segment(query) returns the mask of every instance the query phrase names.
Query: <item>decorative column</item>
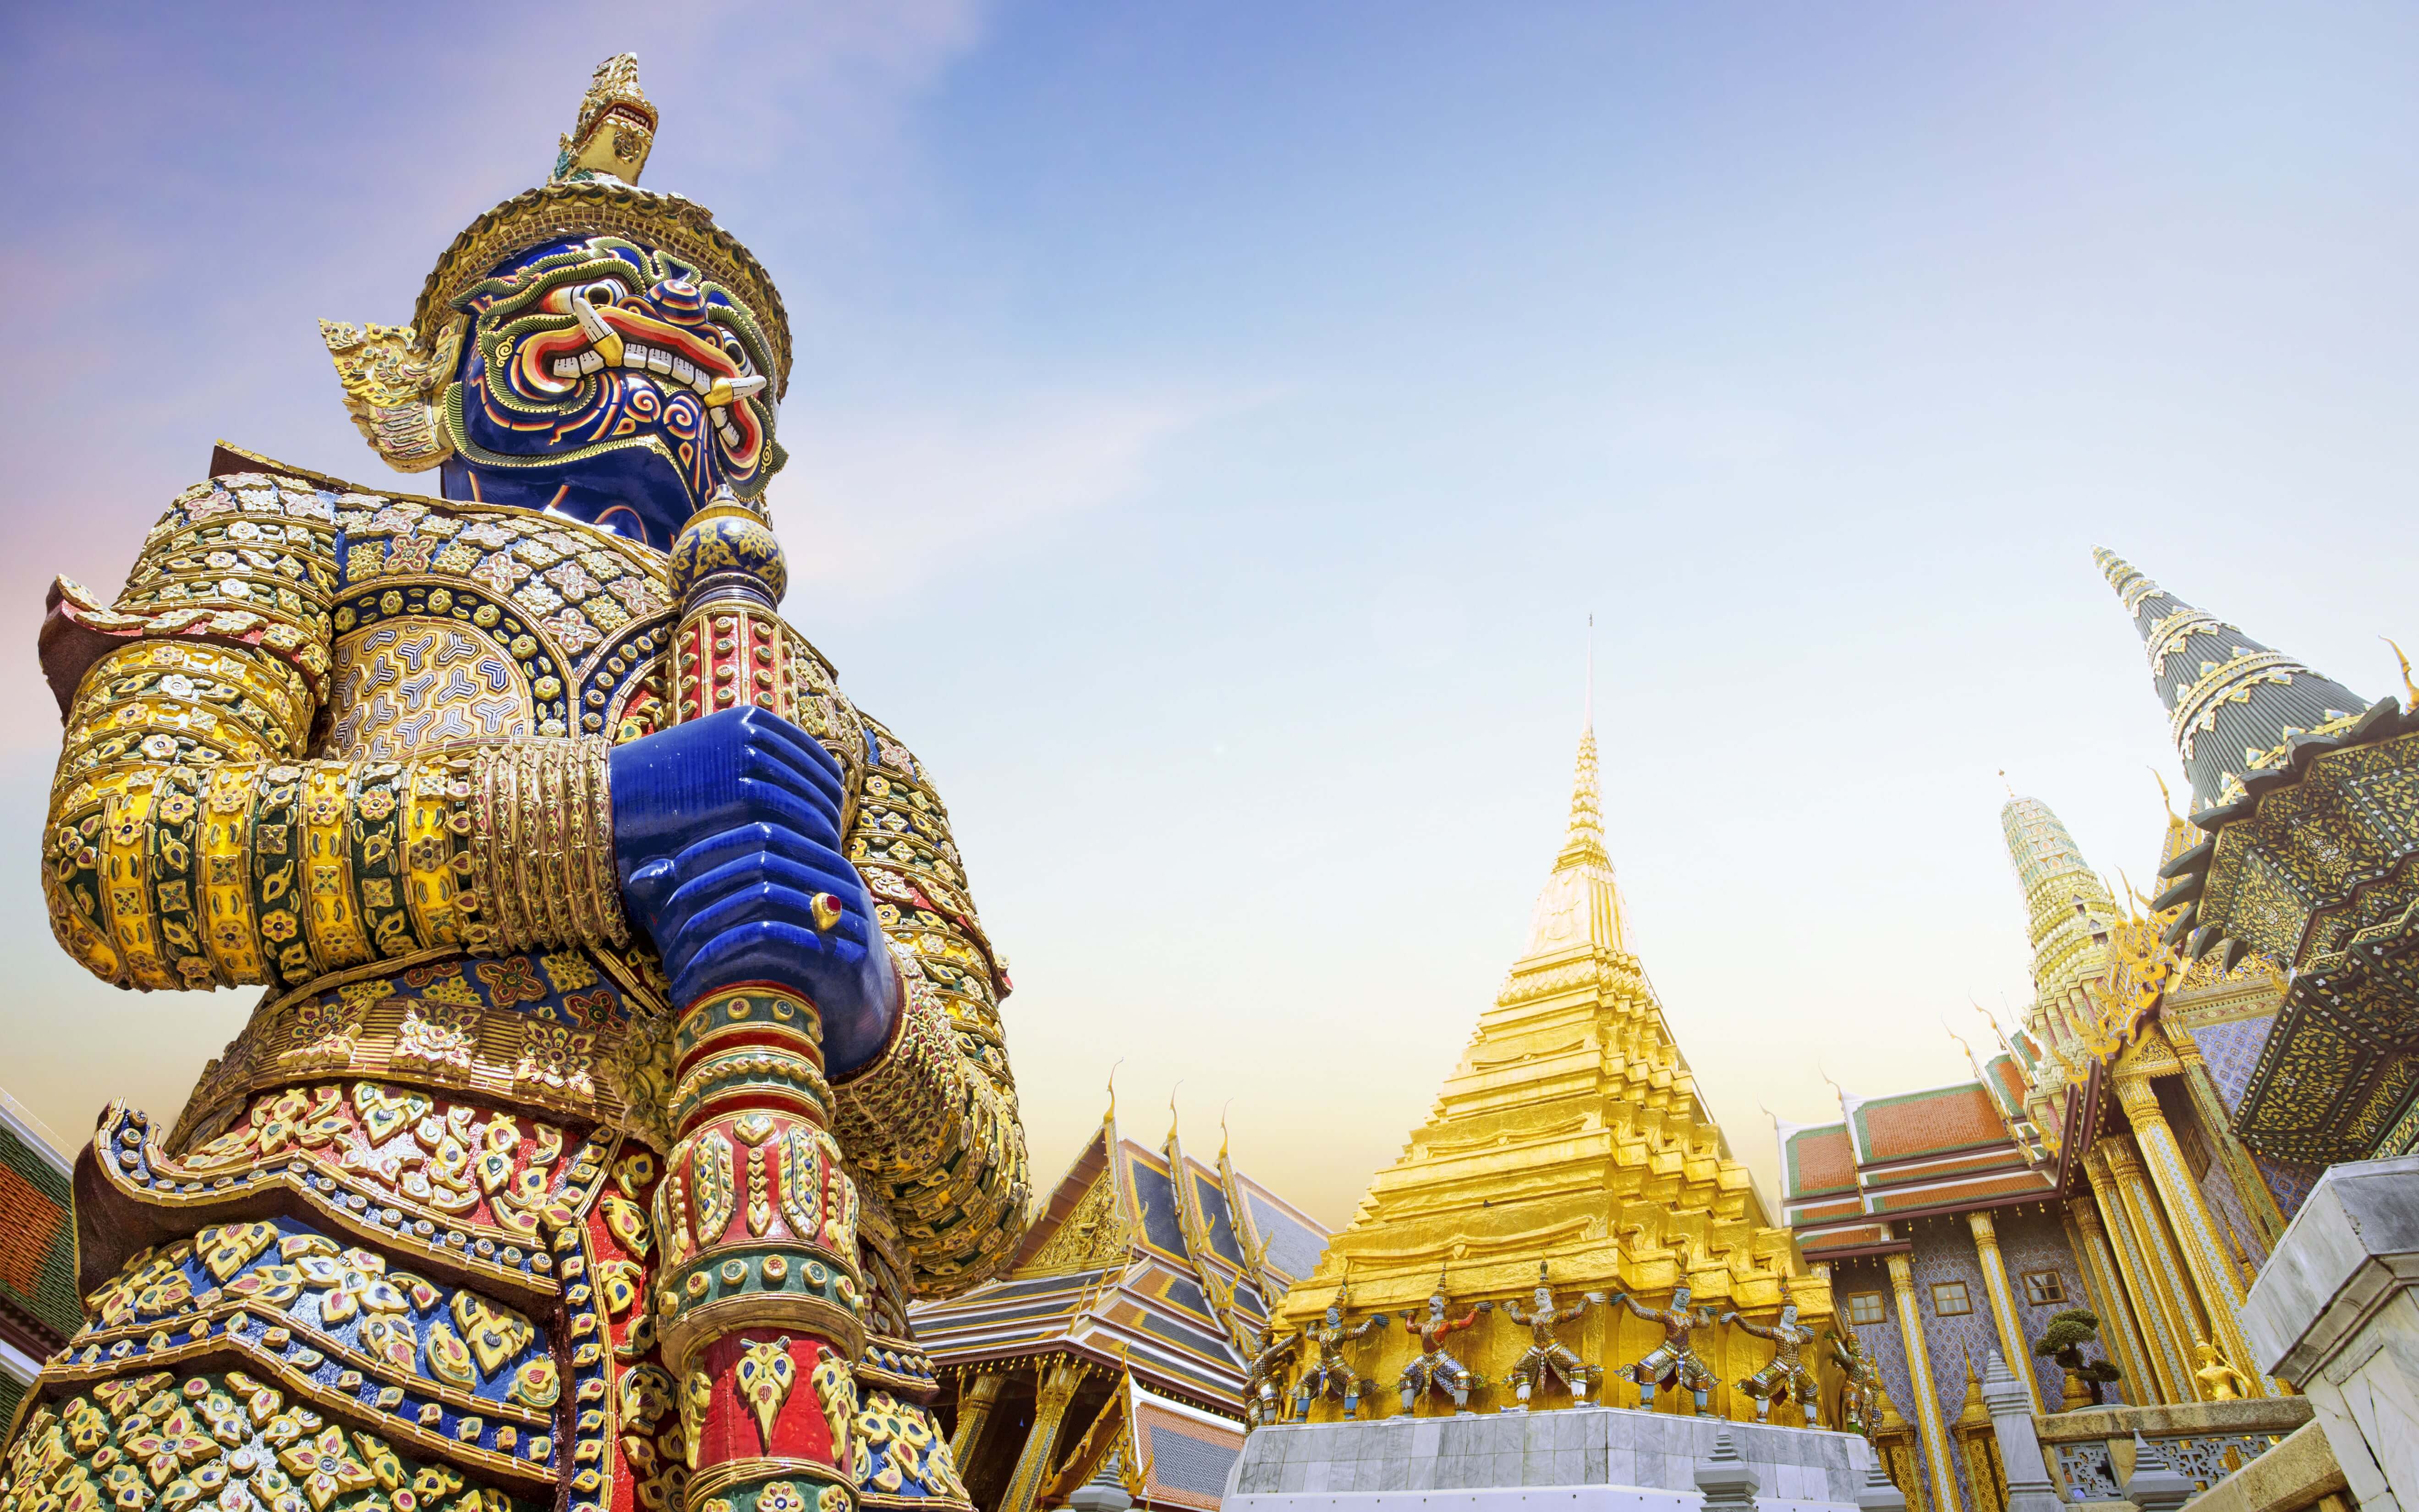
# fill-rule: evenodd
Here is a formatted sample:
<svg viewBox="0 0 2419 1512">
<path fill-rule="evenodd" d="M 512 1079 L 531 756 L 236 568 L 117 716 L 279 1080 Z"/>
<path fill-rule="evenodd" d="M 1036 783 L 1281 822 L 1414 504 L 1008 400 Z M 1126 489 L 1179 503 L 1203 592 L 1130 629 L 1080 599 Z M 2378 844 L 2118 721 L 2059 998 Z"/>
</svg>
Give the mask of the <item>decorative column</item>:
<svg viewBox="0 0 2419 1512">
<path fill-rule="evenodd" d="M 2286 1226 L 2283 1214 L 2253 1162 L 2248 1148 L 2231 1128 L 2231 1118 L 2194 1037 L 2190 1033 L 2162 1025 L 2183 1067 L 2183 1078 L 2203 1129 L 2212 1140 L 2264 1251 L 2273 1250 Z"/>
<path fill-rule="evenodd" d="M 2031 1392 L 2040 1411 L 2056 1411 L 2055 1404 L 2043 1395 L 2032 1365 L 2028 1343 L 2024 1337 L 2001 1251 L 1996 1241 L 1995 1221 L 1987 1211 L 1978 1210 L 1967 1214 L 1985 1287 L 2005 1358 L 2019 1381 Z"/>
<path fill-rule="evenodd" d="M 1055 1441 L 1068 1410 L 1089 1368 L 1084 1362 L 1062 1358 L 1044 1366 L 1038 1374 L 1034 1417 L 1009 1488 L 1003 1495 L 995 1512 L 1030 1512 L 1036 1496 L 1051 1472 Z"/>
<path fill-rule="evenodd" d="M 2157 1399 L 2140 1405 L 2196 1400 L 2184 1363 L 2190 1354 L 2160 1300 L 2151 1259 L 2146 1252 L 2119 1188 L 2106 1150 L 2119 1140 L 2102 1140 L 2085 1153 L 2086 1168 L 2119 1270 L 2121 1289 L 2140 1331 L 2152 1372 L 2146 1383 Z"/>
<path fill-rule="evenodd" d="M 2119 1399 L 2149 1406 L 2160 1395 L 2149 1363 L 2149 1356 L 2122 1288 L 2102 1219 L 2090 1196 L 2079 1194 L 2067 1205 L 2068 1236 L 2083 1276 L 2087 1300 L 2101 1321 L 2101 1342 L 2124 1375 Z M 2060 1382 L 2060 1406 L 2054 1411 L 2064 1411 L 2064 1385 Z"/>
<path fill-rule="evenodd" d="M 2161 1304 L 2173 1324 L 2180 1361 L 2176 1402 L 2198 1400 L 2194 1344 L 2209 1336 L 2208 1321 L 2150 1179 L 2131 1136 L 2117 1134 L 2102 1141 L 2113 1184 L 2125 1207 L 2128 1222 L 2149 1262 L 2149 1275 Z"/>
<path fill-rule="evenodd" d="M 981 1433 L 1008 1379 L 1005 1373 L 986 1373 L 962 1379 L 958 1401 L 956 1424 L 949 1446 L 951 1458 L 963 1476 L 969 1472 L 972 1455 L 978 1446 Z"/>
<path fill-rule="evenodd" d="M 715 994 L 685 1010 L 675 1027 L 677 1142 L 656 1193 L 655 1231 L 666 1254 L 656 1301 L 662 1356 L 683 1386 L 681 1403 L 694 1461 L 690 1504 L 720 1498 L 747 1512 L 761 1494 L 786 1485 L 819 1512 L 847 1512 L 855 1500 L 849 1445 L 856 1411 L 854 1365 L 863 1348 L 855 1248 L 856 1194 L 825 1125 L 827 1104 L 815 1009 L 777 988 L 752 985 Z"/>
<path fill-rule="evenodd" d="M 2244 1293 L 2231 1254 L 2211 1217 L 2149 1078 L 2127 1076 L 2116 1080 L 2117 1091 L 2195 1284 L 2210 1327 L 2210 1338 L 2245 1378 L 2257 1396 L 2273 1394 L 2265 1379 L 2252 1363 L 2252 1350 L 2240 1324 Z"/>
<path fill-rule="evenodd" d="M 1903 1252 L 1889 1255 L 1887 1259 L 1895 1297 L 1902 1336 L 1927 1466 L 1932 1505 L 1947 1512 L 1961 1505 L 1948 1432 L 1937 1393 L 1911 1273 L 1911 1256 Z"/>
<path fill-rule="evenodd" d="M 854 1365 L 864 1350 L 855 1190 L 833 1136 L 819 1009 L 785 987 L 747 982 L 720 985 L 676 1008 L 670 1114 L 676 1141 L 655 1196 L 654 1229 L 663 1253 L 655 1301 L 662 1358 L 676 1381 L 691 1466 L 687 1505 L 727 1504 L 735 1512 L 851 1512 L 857 1500 L 851 1456 L 857 1409 Z M 683 603 L 668 682 L 667 718 L 679 723 L 748 703 L 792 715 L 795 702 L 770 671 L 788 633 L 775 612 L 786 578 L 778 545 L 762 516 L 726 494 L 691 517 L 670 552 L 671 581 Z"/>
</svg>

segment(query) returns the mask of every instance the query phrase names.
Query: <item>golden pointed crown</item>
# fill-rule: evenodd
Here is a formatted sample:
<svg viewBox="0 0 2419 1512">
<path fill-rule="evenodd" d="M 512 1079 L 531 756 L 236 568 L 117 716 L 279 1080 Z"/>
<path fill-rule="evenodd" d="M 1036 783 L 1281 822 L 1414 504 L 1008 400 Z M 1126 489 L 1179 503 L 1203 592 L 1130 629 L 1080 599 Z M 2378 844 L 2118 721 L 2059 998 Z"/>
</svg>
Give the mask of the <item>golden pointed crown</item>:
<svg viewBox="0 0 2419 1512">
<path fill-rule="evenodd" d="M 452 320 L 452 305 L 505 258 L 553 239 L 597 235 L 620 236 L 651 245 L 693 267 L 751 307 L 772 348 L 776 394 L 785 392 L 793 362 L 786 313 L 772 280 L 751 253 L 701 205 L 674 193 L 637 185 L 652 147 L 660 115 L 639 87 L 636 54 L 621 53 L 599 65 L 580 103 L 574 129 L 561 138 L 556 166 L 547 182 L 519 193 L 480 216 L 447 249 L 424 285 L 411 325 L 424 342 L 435 343 L 437 329 Z"/>
<path fill-rule="evenodd" d="M 650 152 L 659 115 L 639 85 L 637 54 L 624 52 L 598 65 L 580 104 L 575 130 L 561 139 L 558 161 L 551 177 L 558 180 L 585 174 L 605 174 L 636 184 Z"/>
</svg>

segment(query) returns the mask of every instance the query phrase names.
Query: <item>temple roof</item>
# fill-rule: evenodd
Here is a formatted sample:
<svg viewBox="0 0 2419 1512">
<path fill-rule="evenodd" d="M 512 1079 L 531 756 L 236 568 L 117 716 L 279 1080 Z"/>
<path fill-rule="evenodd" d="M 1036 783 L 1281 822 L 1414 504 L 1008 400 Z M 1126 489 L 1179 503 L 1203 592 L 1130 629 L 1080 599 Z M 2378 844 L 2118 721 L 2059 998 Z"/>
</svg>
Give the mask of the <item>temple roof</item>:
<svg viewBox="0 0 2419 1512">
<path fill-rule="evenodd" d="M 58 1348 L 82 1325 L 81 1305 L 75 1283 L 75 1244 L 69 1163 L 5 1091 L 0 1091 L 0 1419 L 12 1411 L 20 1396 L 18 1378 L 29 1379 L 40 1359 Z"/>
<path fill-rule="evenodd" d="M 1841 1093 L 1841 1121 L 1816 1125 L 1779 1124 L 1783 1212 L 1808 1258 L 1904 1245 L 1898 1223 L 1919 1216 L 2039 1199 L 2055 1194 L 2053 1179 L 2027 1150 L 2021 1119 L 2009 1115 L 2010 1096 L 2021 1109 L 2022 1074 L 2010 1057 L 2002 1056 L 1978 1067 L 1980 1078 L 1874 1099 Z"/>
<path fill-rule="evenodd" d="M 2242 796 L 2244 774 L 2281 762 L 2290 737 L 2314 731 L 2333 733 L 2346 728 L 2368 706 L 2366 700 L 2166 592 L 2139 570 L 2102 548 L 2093 553 L 2144 640 L 2151 672 L 2198 808 L 2221 804 Z"/>
<path fill-rule="evenodd" d="M 1223 1145 L 1214 1165 L 1186 1154 L 1174 1126 L 1159 1150 L 1119 1134 L 1113 1111 L 1092 1134 L 1052 1193 L 1007 1273 L 959 1297 L 910 1309 L 917 1340 L 944 1369 L 1022 1355 L 1071 1353 L 1130 1371 L 1147 1387 L 1202 1406 L 1240 1413 L 1244 1378 L 1240 1349 L 1267 1320 L 1270 1305 L 1316 1263 L 1327 1231 L 1268 1187 L 1236 1170 Z"/>
</svg>

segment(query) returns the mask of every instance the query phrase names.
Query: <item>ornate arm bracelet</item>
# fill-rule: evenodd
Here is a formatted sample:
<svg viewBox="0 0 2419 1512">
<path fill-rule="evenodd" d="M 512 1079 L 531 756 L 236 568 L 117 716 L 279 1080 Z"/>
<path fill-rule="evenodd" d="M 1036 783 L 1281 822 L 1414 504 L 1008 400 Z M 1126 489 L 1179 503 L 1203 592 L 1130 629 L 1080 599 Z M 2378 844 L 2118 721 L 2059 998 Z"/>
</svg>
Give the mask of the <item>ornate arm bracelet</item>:
<svg viewBox="0 0 2419 1512">
<path fill-rule="evenodd" d="M 470 853 L 474 882 L 490 905 L 491 947 L 507 950 L 575 943 L 624 943 L 629 936 L 615 868 L 606 741 L 600 738 L 516 740 L 482 748 L 476 759 Z"/>
</svg>

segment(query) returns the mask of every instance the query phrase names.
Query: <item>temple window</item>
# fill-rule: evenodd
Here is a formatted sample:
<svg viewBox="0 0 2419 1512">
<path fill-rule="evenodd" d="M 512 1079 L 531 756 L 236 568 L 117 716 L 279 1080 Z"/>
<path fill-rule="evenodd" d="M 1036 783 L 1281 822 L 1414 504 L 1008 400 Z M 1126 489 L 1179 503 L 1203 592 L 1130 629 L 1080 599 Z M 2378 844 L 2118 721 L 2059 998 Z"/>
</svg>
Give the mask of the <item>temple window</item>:
<svg viewBox="0 0 2419 1512">
<path fill-rule="evenodd" d="M 1962 1281 L 1950 1281 L 1934 1284 L 1931 1288 L 1934 1315 L 1945 1317 L 1967 1315 L 1971 1310 L 1966 1285 Z"/>
<path fill-rule="evenodd" d="M 2054 1271 L 2026 1273 L 2023 1278 L 2027 1304 L 2035 1306 L 2050 1305 L 2063 1303 L 2066 1299 L 2062 1279 L 2059 1273 Z"/>
<path fill-rule="evenodd" d="M 1849 1319 L 1852 1324 L 1859 1326 L 1878 1325 L 1884 1319 L 1884 1307 L 1882 1294 L 1876 1291 L 1852 1293 L 1847 1300 Z"/>
</svg>

